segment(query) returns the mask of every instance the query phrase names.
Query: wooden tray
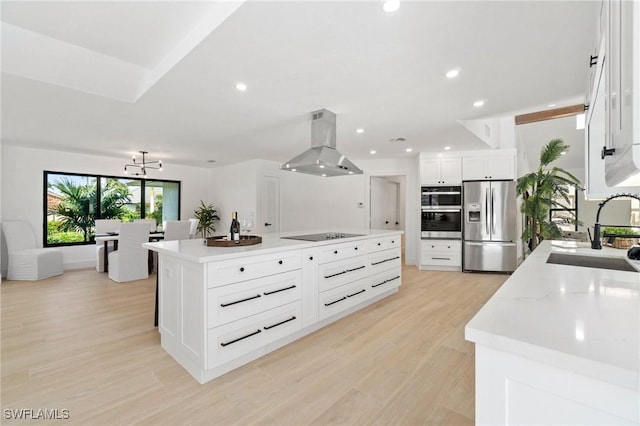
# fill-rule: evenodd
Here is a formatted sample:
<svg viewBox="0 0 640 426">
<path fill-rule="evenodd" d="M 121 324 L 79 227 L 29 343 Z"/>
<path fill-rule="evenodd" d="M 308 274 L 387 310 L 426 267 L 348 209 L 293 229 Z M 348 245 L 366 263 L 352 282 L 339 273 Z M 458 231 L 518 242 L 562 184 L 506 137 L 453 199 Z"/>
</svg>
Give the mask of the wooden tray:
<svg viewBox="0 0 640 426">
<path fill-rule="evenodd" d="M 227 237 L 221 236 L 210 237 L 206 239 L 206 245 L 213 247 L 225 247 L 246 246 L 260 244 L 262 241 L 262 237 L 253 235 L 248 237 L 243 237 L 238 241 L 233 241 L 225 239 Z"/>
</svg>

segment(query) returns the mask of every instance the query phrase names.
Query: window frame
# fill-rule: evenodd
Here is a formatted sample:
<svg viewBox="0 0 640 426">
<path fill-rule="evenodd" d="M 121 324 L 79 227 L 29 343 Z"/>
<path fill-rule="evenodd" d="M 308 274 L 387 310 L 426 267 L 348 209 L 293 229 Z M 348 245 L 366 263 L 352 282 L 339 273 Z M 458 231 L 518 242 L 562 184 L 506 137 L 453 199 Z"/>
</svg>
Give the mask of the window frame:
<svg viewBox="0 0 640 426">
<path fill-rule="evenodd" d="M 574 200 L 575 208 L 553 208 L 553 207 L 549 209 L 549 220 L 551 223 L 553 216 L 553 212 L 559 211 L 562 212 L 570 212 L 574 214 L 574 221 L 575 219 L 574 227 L 574 231 L 578 231 L 579 226 L 577 222 L 578 220 L 578 189 L 579 189 L 577 185 L 573 185 L 567 184 L 567 186 L 572 186 L 574 189 Z"/>
<path fill-rule="evenodd" d="M 178 185 L 178 220 L 180 220 L 181 214 L 182 190 L 181 181 L 166 179 L 153 179 L 130 176 L 121 176 L 97 174 L 92 174 L 72 172 L 64 172 L 48 170 L 43 170 L 43 247 L 54 247 L 75 246 L 92 245 L 96 242 L 92 240 L 79 242 L 55 243 L 47 243 L 48 221 L 47 222 L 48 209 L 48 179 L 49 175 L 61 175 L 91 178 L 96 178 L 96 219 L 101 217 L 101 208 L 102 188 L 101 178 L 114 179 L 123 179 L 140 181 L 141 204 L 140 209 L 140 214 L 143 219 L 146 215 L 146 194 L 145 190 L 147 181 L 160 182 L 166 182 Z"/>
</svg>

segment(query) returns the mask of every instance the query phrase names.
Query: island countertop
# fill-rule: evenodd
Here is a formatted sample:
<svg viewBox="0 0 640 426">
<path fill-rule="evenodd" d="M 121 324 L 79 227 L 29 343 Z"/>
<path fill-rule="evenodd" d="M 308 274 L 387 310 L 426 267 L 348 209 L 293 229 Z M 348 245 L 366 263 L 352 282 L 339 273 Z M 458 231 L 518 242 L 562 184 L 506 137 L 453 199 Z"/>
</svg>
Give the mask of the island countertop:
<svg viewBox="0 0 640 426">
<path fill-rule="evenodd" d="M 545 263 L 551 252 L 570 253 L 589 256 L 626 257 L 626 250 L 607 248 L 592 250 L 584 245 L 559 241 L 544 241 L 525 261 L 465 327 L 465 339 L 480 345 L 517 355 L 634 390 L 639 391 L 640 337 L 640 273 Z M 629 261 L 636 269 L 640 268 L 640 261 Z"/>
<path fill-rule="evenodd" d="M 178 241 L 163 241 L 143 244 L 144 248 L 161 253 L 168 254 L 181 259 L 198 263 L 203 263 L 237 258 L 249 255 L 265 254 L 290 249 L 302 249 L 312 247 L 318 247 L 323 245 L 340 243 L 394 235 L 400 235 L 404 231 L 392 230 L 352 229 L 334 229 L 326 230 L 291 231 L 278 233 L 269 233 L 261 235 L 262 243 L 248 246 L 226 247 L 209 247 L 205 245 L 203 239 L 197 239 Z M 331 239 L 315 242 L 288 239 L 285 237 L 332 232 L 351 234 L 359 234 L 359 236 L 345 238 Z"/>
</svg>

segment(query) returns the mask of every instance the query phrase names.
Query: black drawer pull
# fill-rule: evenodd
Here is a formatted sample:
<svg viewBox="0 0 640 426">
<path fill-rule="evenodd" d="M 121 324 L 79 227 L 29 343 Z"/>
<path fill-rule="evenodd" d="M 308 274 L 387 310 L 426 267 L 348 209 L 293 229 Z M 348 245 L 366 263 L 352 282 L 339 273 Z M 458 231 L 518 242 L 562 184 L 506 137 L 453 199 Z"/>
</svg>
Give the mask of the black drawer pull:
<svg viewBox="0 0 640 426">
<path fill-rule="evenodd" d="M 362 269 L 366 267 L 366 265 L 364 265 L 351 269 L 346 270 L 345 272 L 351 272 Z"/>
<path fill-rule="evenodd" d="M 379 242 L 376 244 L 379 246 L 381 246 L 381 243 Z"/>
<path fill-rule="evenodd" d="M 395 260 L 400 258 L 401 257 L 397 256 L 392 258 L 381 260 L 383 261 L 373 262 L 371 264 L 372 266 L 384 263 L 386 262 Z"/>
<path fill-rule="evenodd" d="M 373 285 L 372 284 L 372 288 L 374 288 L 385 284 L 393 281 L 400 278 L 400 276 L 396 276 L 396 277 L 388 279 L 380 283 Z"/>
<path fill-rule="evenodd" d="M 362 293 L 366 291 L 366 289 L 363 289 L 355 293 L 348 295 L 346 296 L 348 297 L 352 297 Z"/>
<path fill-rule="evenodd" d="M 262 297 L 261 296 L 260 294 L 254 296 L 232 302 L 220 304 L 221 307 L 225 307 L 233 305 L 244 302 L 258 298 Z"/>
<path fill-rule="evenodd" d="M 354 250 L 358 250 L 358 247 L 354 247 Z"/>
<path fill-rule="evenodd" d="M 345 297 L 342 297 L 342 298 L 329 303 L 325 303 L 325 306 L 329 306 L 339 302 L 343 301 L 347 299 L 346 295 Z"/>
<path fill-rule="evenodd" d="M 278 264 L 282 265 L 284 263 L 282 262 L 284 261 L 280 260 L 279 259 Z"/>
<path fill-rule="evenodd" d="M 310 256 L 309 259 L 311 262 L 313 260 L 313 256 Z"/>
<path fill-rule="evenodd" d="M 240 267 L 240 272 L 244 272 L 245 270 L 245 268 L 244 267 Z"/>
<path fill-rule="evenodd" d="M 262 293 L 266 296 L 267 295 L 269 295 L 274 294 L 280 292 L 295 288 L 296 288 L 296 285 L 291 285 L 291 286 L 284 288 L 272 291 Z"/>
<path fill-rule="evenodd" d="M 237 342 L 255 335 L 261 333 L 262 331 L 258 329 L 258 330 L 249 334 L 233 340 L 228 342 L 223 342 L 219 344 L 223 347 L 224 347 Z"/>
<path fill-rule="evenodd" d="M 341 275 L 347 272 L 348 271 L 344 271 L 340 272 L 326 276 L 323 277 L 326 279 L 331 278 L 336 276 Z"/>
<path fill-rule="evenodd" d="M 263 326 L 264 330 L 268 330 L 291 321 L 295 320 L 296 318 L 297 317 L 293 316 L 290 318 L 277 323 L 270 326 Z"/>
<path fill-rule="evenodd" d="M 393 243 L 391 244 L 395 244 L 395 240 L 390 241 Z"/>
<path fill-rule="evenodd" d="M 338 251 L 336 250 L 335 249 L 334 254 L 338 254 Z"/>
<path fill-rule="evenodd" d="M 437 257 L 432 257 L 433 260 L 451 260 L 451 258 Z"/>
</svg>

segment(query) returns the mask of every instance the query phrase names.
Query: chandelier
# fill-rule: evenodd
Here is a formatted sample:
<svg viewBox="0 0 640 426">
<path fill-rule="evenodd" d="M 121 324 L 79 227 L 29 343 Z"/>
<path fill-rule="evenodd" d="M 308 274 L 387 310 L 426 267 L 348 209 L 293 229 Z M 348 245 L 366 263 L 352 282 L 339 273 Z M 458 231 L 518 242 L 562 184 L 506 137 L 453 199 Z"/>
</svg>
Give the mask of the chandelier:
<svg viewBox="0 0 640 426">
<path fill-rule="evenodd" d="M 132 157 L 133 164 L 126 164 L 124 168 L 124 173 L 128 175 L 128 168 L 136 168 L 140 170 L 133 174 L 136 176 L 147 176 L 146 169 L 156 169 L 162 172 L 162 160 L 152 161 L 146 161 L 145 155 L 149 153 L 146 151 L 138 151 L 142 154 L 142 158 L 141 163 L 137 161 L 135 156 Z"/>
</svg>

